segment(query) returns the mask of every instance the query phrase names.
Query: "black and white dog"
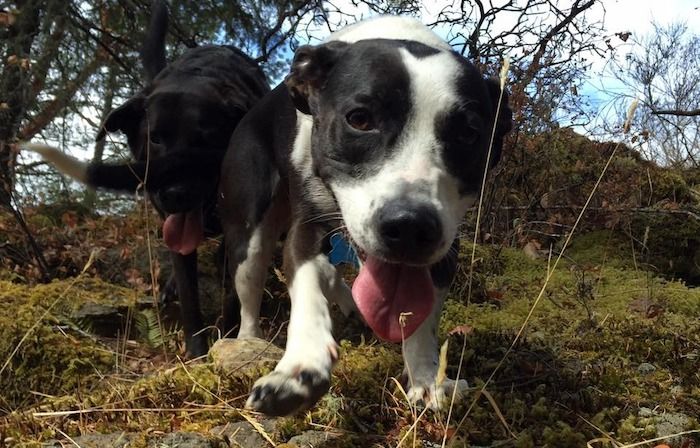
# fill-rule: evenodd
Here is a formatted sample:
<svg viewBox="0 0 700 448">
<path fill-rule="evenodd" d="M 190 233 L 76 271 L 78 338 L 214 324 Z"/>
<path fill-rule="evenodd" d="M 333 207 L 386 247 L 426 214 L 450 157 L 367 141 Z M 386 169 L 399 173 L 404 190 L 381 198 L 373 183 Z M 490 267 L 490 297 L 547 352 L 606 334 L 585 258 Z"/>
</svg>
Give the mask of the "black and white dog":
<svg viewBox="0 0 700 448">
<path fill-rule="evenodd" d="M 331 369 L 339 354 L 332 334 L 328 303 L 336 301 L 346 311 L 356 308 L 380 339 L 402 341 L 409 398 L 439 408 L 450 388 L 462 385 L 449 380 L 437 385 L 438 353 L 437 328 L 444 297 L 455 272 L 457 227 L 474 201 L 486 163 L 491 132 L 495 125 L 492 162 L 498 159 L 503 136 L 511 127 L 511 112 L 504 97 L 499 116 L 495 117 L 500 90 L 497 83 L 483 79 L 478 70 L 430 30 L 411 18 L 382 17 L 352 25 L 334 34 L 322 45 L 301 47 L 296 52 L 289 76 L 245 116 L 233 134 L 222 168 L 219 205 L 235 289 L 241 303 L 241 337 L 261 335 L 258 318 L 265 276 L 277 239 L 286 232 L 284 267 L 292 304 L 285 354 L 272 373 L 256 381 L 246 406 L 270 415 L 286 415 L 312 406 L 329 389 Z M 358 252 L 362 265 L 351 292 L 329 260 L 330 236 L 341 230 Z"/>
</svg>

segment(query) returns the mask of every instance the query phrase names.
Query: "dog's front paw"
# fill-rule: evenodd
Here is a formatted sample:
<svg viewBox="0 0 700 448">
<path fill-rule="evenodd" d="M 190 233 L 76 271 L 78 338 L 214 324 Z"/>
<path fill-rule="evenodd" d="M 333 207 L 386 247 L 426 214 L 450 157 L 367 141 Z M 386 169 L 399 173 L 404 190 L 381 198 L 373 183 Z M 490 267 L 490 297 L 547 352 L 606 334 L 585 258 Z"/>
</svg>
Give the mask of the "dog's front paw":
<svg viewBox="0 0 700 448">
<path fill-rule="evenodd" d="M 261 412 L 270 416 L 285 416 L 311 407 L 327 392 L 330 386 L 330 371 L 321 371 L 305 368 L 299 368 L 292 371 L 275 371 L 257 380 L 246 403 L 246 408 Z"/>
<path fill-rule="evenodd" d="M 417 381 L 408 390 L 406 394 L 411 404 L 419 406 L 427 406 L 434 411 L 447 409 L 452 401 L 452 396 L 454 392 L 454 404 L 458 403 L 465 397 L 469 387 L 467 381 L 463 379 L 457 380 L 446 379 L 438 386 L 435 381 Z"/>
</svg>

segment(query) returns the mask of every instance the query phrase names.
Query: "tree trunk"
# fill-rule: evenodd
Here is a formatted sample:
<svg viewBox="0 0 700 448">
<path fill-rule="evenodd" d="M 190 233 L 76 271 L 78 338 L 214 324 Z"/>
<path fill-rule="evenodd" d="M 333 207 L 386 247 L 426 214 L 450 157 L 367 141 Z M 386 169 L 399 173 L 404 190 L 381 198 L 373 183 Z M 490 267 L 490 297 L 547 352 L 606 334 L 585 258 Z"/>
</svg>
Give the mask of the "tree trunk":
<svg viewBox="0 0 700 448">
<path fill-rule="evenodd" d="M 40 27 L 41 11 L 46 9 L 46 2 L 41 0 L 20 0 L 15 3 L 19 11 L 16 22 L 8 29 L 6 54 L 2 55 L 3 69 L 0 75 L 0 91 L 3 95 L 0 111 L 0 205 L 11 206 L 11 196 L 14 184 L 14 168 L 16 157 L 14 146 L 22 119 L 26 111 L 30 80 L 28 63 L 30 59 L 32 45 Z"/>
<path fill-rule="evenodd" d="M 105 86 L 105 98 L 100 120 L 100 127 L 105 121 L 112 109 L 115 92 L 117 88 L 116 77 L 117 68 L 110 66 L 108 70 Z M 106 137 L 99 140 L 95 143 L 94 152 L 92 160 L 92 163 L 99 163 L 102 161 L 107 138 Z M 83 201 L 84 205 L 90 208 L 94 207 L 96 199 L 96 193 L 94 189 L 88 187 Z"/>
</svg>

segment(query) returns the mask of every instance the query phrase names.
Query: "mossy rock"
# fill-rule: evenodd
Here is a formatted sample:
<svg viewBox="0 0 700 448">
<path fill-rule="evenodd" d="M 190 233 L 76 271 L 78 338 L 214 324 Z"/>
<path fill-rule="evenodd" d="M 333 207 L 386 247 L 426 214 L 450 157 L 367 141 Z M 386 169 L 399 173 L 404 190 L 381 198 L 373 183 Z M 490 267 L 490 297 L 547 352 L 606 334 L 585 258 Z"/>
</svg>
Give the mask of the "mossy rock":
<svg viewBox="0 0 700 448">
<path fill-rule="evenodd" d="M 93 208 L 86 205 L 82 202 L 76 201 L 69 198 L 65 198 L 55 202 L 41 204 L 35 208 L 35 213 L 31 218 L 34 223 L 46 223 L 46 219 L 54 225 L 58 226 L 62 225 L 62 221 L 69 214 L 71 219 L 81 220 L 87 217 L 92 218 L 97 216 Z"/>
<path fill-rule="evenodd" d="M 638 246 L 639 260 L 663 275 L 673 278 L 680 278 L 693 284 L 700 284 L 700 220 L 683 214 L 665 214 L 661 212 L 657 214 L 635 214 L 631 220 L 631 229 L 636 238 L 644 243 Z"/>
<path fill-rule="evenodd" d="M 94 338 L 81 331 L 77 331 L 65 318 L 71 309 L 89 301 L 108 303 L 133 297 L 132 291 L 102 282 L 96 279 L 85 278 L 75 281 L 57 281 L 32 288 L 0 280 L 0 301 L 6 311 L 0 318 L 0 359 L 3 363 L 3 372 L 0 376 L 0 387 L 5 403 L 13 408 L 20 408 L 39 400 L 40 394 L 57 395 L 72 393 L 78 391 L 89 392 L 102 375 L 108 374 L 114 366 L 114 355 Z"/>
</svg>

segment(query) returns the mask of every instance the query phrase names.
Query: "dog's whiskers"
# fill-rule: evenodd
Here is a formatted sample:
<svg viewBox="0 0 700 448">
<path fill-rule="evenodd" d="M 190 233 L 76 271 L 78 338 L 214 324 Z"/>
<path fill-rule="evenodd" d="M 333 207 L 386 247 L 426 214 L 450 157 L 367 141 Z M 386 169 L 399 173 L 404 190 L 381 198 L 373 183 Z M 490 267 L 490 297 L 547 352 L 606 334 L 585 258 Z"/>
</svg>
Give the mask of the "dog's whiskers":
<svg viewBox="0 0 700 448">
<path fill-rule="evenodd" d="M 347 229 L 346 225 L 344 224 L 334 228 L 327 232 L 322 235 L 318 242 L 320 242 L 327 237 L 328 237 L 338 232 L 340 232 Z"/>
<path fill-rule="evenodd" d="M 302 222 L 302 224 L 306 224 L 316 222 L 325 222 L 340 219 L 342 219 L 342 213 L 338 211 L 339 212 L 332 212 L 320 214 L 312 217 L 307 220 Z"/>
</svg>

